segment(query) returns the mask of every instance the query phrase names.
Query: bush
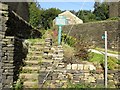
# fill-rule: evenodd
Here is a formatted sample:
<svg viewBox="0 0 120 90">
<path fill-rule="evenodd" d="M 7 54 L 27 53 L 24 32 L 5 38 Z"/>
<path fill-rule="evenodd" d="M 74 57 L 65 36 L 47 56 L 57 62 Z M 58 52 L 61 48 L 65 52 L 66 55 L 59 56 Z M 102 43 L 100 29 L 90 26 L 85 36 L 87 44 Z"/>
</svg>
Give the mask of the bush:
<svg viewBox="0 0 120 90">
<path fill-rule="evenodd" d="M 13 85 L 13 90 L 22 90 L 23 88 L 23 81 L 20 79 L 17 80 L 19 81 L 15 82 L 17 83 Z"/>
<path fill-rule="evenodd" d="M 80 59 L 81 60 L 88 60 L 90 58 L 89 55 L 89 50 L 88 52 L 89 46 L 87 45 L 88 43 L 87 42 L 79 41 L 75 44 L 74 48 L 75 47 L 76 52 L 75 53 L 75 57 Z"/>
<path fill-rule="evenodd" d="M 76 38 L 75 38 L 71 36 L 67 36 L 67 34 L 62 34 L 62 40 L 63 42 L 68 44 L 69 46 L 73 47 L 77 41 Z"/>
<path fill-rule="evenodd" d="M 74 54 L 74 48 L 69 46 L 68 44 L 62 44 L 64 51 L 64 62 L 67 63 L 73 63 L 73 59 L 72 61 Z M 75 61 L 75 60 L 74 59 L 74 61 Z"/>
<path fill-rule="evenodd" d="M 108 68 L 109 70 L 113 70 L 117 68 L 117 59 L 112 57 L 108 57 Z"/>
<path fill-rule="evenodd" d="M 104 57 L 105 59 L 104 55 L 101 54 L 91 53 L 90 52 L 89 56 L 93 56 L 88 60 L 91 62 L 96 62 L 101 64 L 104 69 L 105 64 L 104 63 Z M 107 60 L 108 62 L 108 70 L 113 70 L 117 68 L 117 64 L 119 64 L 119 62 L 116 58 L 110 57 L 109 56 Z"/>
<path fill-rule="evenodd" d="M 120 20 L 120 17 L 111 17 L 113 18 L 106 19 L 109 20 Z"/>
</svg>

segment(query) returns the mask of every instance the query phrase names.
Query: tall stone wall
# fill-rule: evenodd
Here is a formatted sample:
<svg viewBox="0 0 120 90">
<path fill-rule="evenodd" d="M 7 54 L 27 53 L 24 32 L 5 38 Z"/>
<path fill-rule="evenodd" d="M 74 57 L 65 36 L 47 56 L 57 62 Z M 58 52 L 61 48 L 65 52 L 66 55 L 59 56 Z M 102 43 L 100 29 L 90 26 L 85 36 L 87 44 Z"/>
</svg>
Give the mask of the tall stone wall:
<svg viewBox="0 0 120 90">
<path fill-rule="evenodd" d="M 6 32 L 6 35 L 19 37 L 20 38 L 24 38 L 24 39 L 28 38 L 32 38 L 41 37 L 41 35 L 40 31 L 39 31 L 36 29 L 35 29 L 28 23 L 26 21 L 13 11 L 9 9 L 9 15 L 8 13 L 9 17 L 9 18 L 6 24 L 7 24 L 8 28 Z"/>
<path fill-rule="evenodd" d="M 3 61 L 6 57 L 7 56 L 3 57 L 4 53 L 3 55 L 3 44 L 4 44 L 3 40 L 5 36 L 5 31 L 7 30 L 6 23 L 8 19 L 8 6 L 4 4 L 1 4 L 0 2 L 0 12 L 1 10 L 0 15 L 1 13 L 0 18 L 0 67 L 1 65 L 0 70 L 0 80 L 1 78 L 0 83 L 0 88 L 4 87 L 3 86 L 3 81 L 4 83 L 3 78 L 3 71 L 6 71 L 2 68 L 4 68 L 3 65 Z M 5 48 L 4 47 L 4 49 L 5 49 Z"/>
<path fill-rule="evenodd" d="M 16 81 L 18 77 L 20 68 L 23 63 L 23 61 L 26 56 L 27 52 L 27 48 L 25 45 L 25 48 L 23 43 L 26 38 L 31 38 L 40 37 L 41 35 L 41 33 L 37 30 L 35 29 L 30 25 L 22 18 L 18 15 L 12 10 L 11 10 L 7 4 L 1 3 L 0 4 L 0 14 L 1 12 L 0 21 L 1 21 L 0 26 L 0 88 L 9 88 L 13 86 L 14 81 Z"/>
<path fill-rule="evenodd" d="M 3 42 L 2 49 L 2 71 L 3 69 L 2 74 L 2 87 L 4 88 L 8 88 L 12 87 L 13 81 L 13 73 L 14 75 L 13 68 L 14 70 L 13 62 L 14 52 L 13 54 L 14 48 L 14 37 L 4 37 L 3 41 L 1 42 Z"/>
<path fill-rule="evenodd" d="M 25 20 L 28 21 L 29 21 L 29 9 L 28 2 L 6 2 L 6 3 L 9 7 L 10 10 L 12 10 Z"/>
<path fill-rule="evenodd" d="M 5 36 L 3 39 L 2 44 L 3 42 L 2 49 L 2 88 L 9 88 L 13 86 L 13 82 L 17 80 L 18 78 L 19 72 L 21 67 L 23 63 L 23 59 L 24 60 L 27 53 L 24 53 L 23 50 L 24 49 L 26 48 L 23 48 L 22 40 L 18 38 L 13 36 L 14 37 L 10 36 Z"/>
<path fill-rule="evenodd" d="M 119 44 L 118 40 L 119 36 L 118 34 L 120 31 L 119 25 L 119 21 L 115 20 L 117 21 L 104 21 L 91 23 L 87 23 L 71 26 L 67 26 L 63 27 L 63 33 L 64 33 L 68 34 L 69 32 L 69 35 L 77 38 L 80 39 L 78 40 L 83 39 L 89 43 L 96 45 L 98 47 L 103 47 L 104 45 L 104 40 L 101 38 L 104 33 L 104 31 L 107 31 L 108 33 L 108 48 L 111 49 L 118 49 L 118 44 Z M 72 30 L 71 28 L 72 26 Z M 112 48 L 113 47 L 115 48 Z"/>
<path fill-rule="evenodd" d="M 118 2 L 110 2 L 109 13 L 109 17 L 120 17 L 120 1 Z"/>
</svg>

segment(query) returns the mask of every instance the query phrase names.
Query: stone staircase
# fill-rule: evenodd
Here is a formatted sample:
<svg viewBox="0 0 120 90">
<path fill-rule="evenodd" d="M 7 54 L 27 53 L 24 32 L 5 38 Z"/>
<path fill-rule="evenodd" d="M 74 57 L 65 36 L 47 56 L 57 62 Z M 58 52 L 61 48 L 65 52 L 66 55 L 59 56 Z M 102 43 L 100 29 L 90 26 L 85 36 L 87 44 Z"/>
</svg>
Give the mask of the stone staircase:
<svg viewBox="0 0 120 90">
<path fill-rule="evenodd" d="M 22 68 L 22 70 L 19 76 L 19 78 L 23 81 L 23 85 L 24 87 L 22 88 L 49 88 L 50 86 L 45 87 L 47 86 L 43 85 L 47 83 L 47 81 L 51 80 L 50 76 L 51 74 L 52 73 L 56 71 L 56 67 L 61 66 L 59 65 L 63 65 L 64 64 L 60 62 L 63 60 L 63 50 L 62 46 L 52 46 L 52 39 L 48 38 L 47 39 L 46 37 L 45 42 L 37 42 L 33 44 L 30 44 L 29 47 L 27 56 L 25 60 L 25 64 Z"/>
<path fill-rule="evenodd" d="M 36 42 L 38 43 L 34 43 L 34 44 L 29 46 L 28 53 L 28 54 L 25 60 L 25 65 L 26 66 L 22 67 L 22 70 L 19 76 L 19 78 L 23 80 L 23 84 L 24 88 L 38 88 L 38 79 L 40 67 L 41 59 L 42 61 L 42 55 L 43 45 L 40 41 L 40 43 Z"/>
<path fill-rule="evenodd" d="M 63 49 L 61 45 L 59 46 L 52 46 L 52 40 L 50 38 L 46 38 L 45 41 L 45 45 L 43 51 L 43 57 L 41 62 L 40 69 L 39 74 L 40 72 L 39 77 L 39 88 L 51 88 L 50 82 L 51 84 L 52 82 L 51 81 L 54 76 L 51 76 L 56 70 L 58 66 L 59 65 L 63 63 L 61 63 L 63 59 Z M 48 85 L 48 81 L 50 81 L 49 83 Z"/>
</svg>

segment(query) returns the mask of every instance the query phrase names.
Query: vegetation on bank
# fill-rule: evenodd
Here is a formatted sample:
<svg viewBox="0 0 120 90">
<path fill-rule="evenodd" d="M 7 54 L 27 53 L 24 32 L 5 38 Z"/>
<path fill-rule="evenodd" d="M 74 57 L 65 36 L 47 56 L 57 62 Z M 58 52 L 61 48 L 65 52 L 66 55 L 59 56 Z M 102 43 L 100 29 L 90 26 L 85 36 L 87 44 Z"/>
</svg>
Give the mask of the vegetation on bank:
<svg viewBox="0 0 120 90">
<path fill-rule="evenodd" d="M 104 55 L 91 52 L 89 55 L 91 57 L 88 61 L 95 63 L 94 62 L 101 64 L 101 65 L 104 69 L 104 65 L 105 61 L 104 62 L 105 58 Z M 119 60 L 113 57 L 108 57 L 108 70 L 113 70 L 118 69 L 119 61 Z"/>
<path fill-rule="evenodd" d="M 107 50 L 108 53 L 117 54 L 118 54 L 118 51 Z M 105 49 L 96 47 L 95 50 L 101 51 L 105 52 Z"/>
</svg>

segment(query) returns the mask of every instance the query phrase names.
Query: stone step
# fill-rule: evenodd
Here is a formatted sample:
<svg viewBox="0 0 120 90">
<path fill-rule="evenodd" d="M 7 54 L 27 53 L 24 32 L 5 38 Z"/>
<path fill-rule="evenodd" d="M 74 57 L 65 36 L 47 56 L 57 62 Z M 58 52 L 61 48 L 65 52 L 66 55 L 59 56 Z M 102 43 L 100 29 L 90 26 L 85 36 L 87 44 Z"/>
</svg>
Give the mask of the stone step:
<svg viewBox="0 0 120 90">
<path fill-rule="evenodd" d="M 60 54 L 56 55 L 53 55 L 54 59 L 55 57 L 58 58 L 56 57 L 60 58 L 63 58 L 63 55 L 58 55 Z"/>
<path fill-rule="evenodd" d="M 30 60 L 32 61 L 28 60 L 30 61 L 25 61 L 25 63 L 29 65 L 30 64 L 34 65 L 38 65 L 39 61 L 37 59 L 36 61 L 34 60 L 35 61 Z"/>
<path fill-rule="evenodd" d="M 34 67 L 23 67 L 23 69 L 35 70 L 39 70 L 41 68 L 38 66 Z"/>
<path fill-rule="evenodd" d="M 35 55 L 27 55 L 27 59 L 42 59 L 42 56 L 40 54 L 39 56 Z"/>
<path fill-rule="evenodd" d="M 32 54 L 38 54 L 36 55 L 40 54 L 43 54 L 43 52 L 41 51 L 30 51 L 27 53 L 31 55 Z"/>
<path fill-rule="evenodd" d="M 35 45 L 34 46 L 30 46 L 29 49 L 43 49 L 43 46 Z"/>
<path fill-rule="evenodd" d="M 29 81 L 25 81 L 23 84 L 25 88 L 38 88 L 38 81 L 36 82 Z"/>
<path fill-rule="evenodd" d="M 35 73 L 33 72 L 38 73 L 38 71 L 41 69 L 39 68 L 41 67 L 37 66 L 32 67 L 26 66 L 22 68 L 22 73 Z"/>
<path fill-rule="evenodd" d="M 63 60 L 64 58 L 63 57 L 61 58 L 55 57 L 54 59 L 54 57 L 51 59 L 56 60 Z"/>
<path fill-rule="evenodd" d="M 35 52 L 40 51 L 38 52 L 43 52 L 43 49 L 29 49 L 28 52 Z"/>
<path fill-rule="evenodd" d="M 35 73 L 30 74 L 26 73 L 21 73 L 19 77 L 22 79 L 22 78 L 26 80 L 24 81 L 29 80 L 35 81 L 39 79 L 38 78 L 39 74 Z"/>
<path fill-rule="evenodd" d="M 47 62 L 51 63 L 55 60 L 50 60 L 42 59 L 41 62 Z"/>
<path fill-rule="evenodd" d="M 46 42 L 42 41 L 44 42 L 37 42 L 32 45 L 42 45 Z"/>
</svg>

